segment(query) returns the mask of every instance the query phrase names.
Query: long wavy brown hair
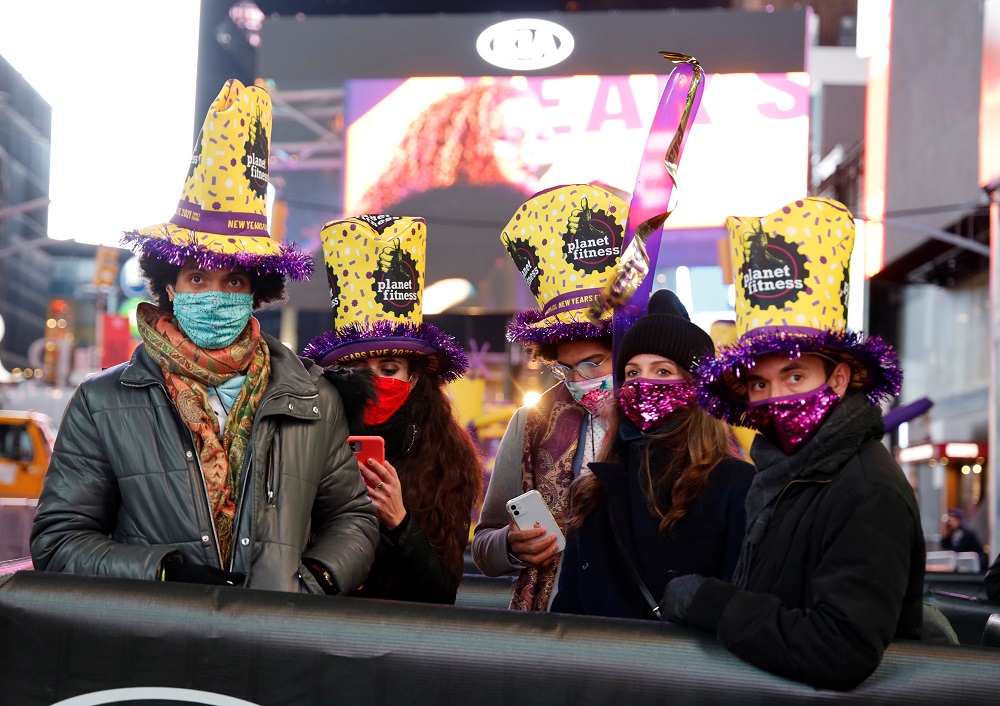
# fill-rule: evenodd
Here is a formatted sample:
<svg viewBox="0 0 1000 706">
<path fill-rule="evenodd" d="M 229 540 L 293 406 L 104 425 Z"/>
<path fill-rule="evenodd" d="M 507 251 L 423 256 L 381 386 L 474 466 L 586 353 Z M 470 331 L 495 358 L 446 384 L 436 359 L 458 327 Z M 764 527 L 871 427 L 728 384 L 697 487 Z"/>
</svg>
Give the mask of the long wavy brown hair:
<svg viewBox="0 0 1000 706">
<path fill-rule="evenodd" d="M 499 135 L 501 129 L 494 116 L 496 110 L 505 99 L 525 94 L 519 90 L 503 83 L 485 80 L 444 97 L 429 106 L 411 123 L 388 168 L 361 198 L 358 210 L 364 213 L 381 212 L 412 194 L 450 186 L 456 183 L 475 185 L 501 184 L 506 182 L 494 155 L 493 143 Z"/>
<path fill-rule="evenodd" d="M 644 494 L 650 513 L 660 519 L 659 530 L 661 535 L 667 535 L 687 513 L 689 507 L 699 496 L 708 484 L 710 475 L 725 458 L 738 458 L 740 454 L 728 425 L 710 416 L 692 403 L 671 415 L 671 421 L 677 422 L 670 429 L 649 437 L 640 465 Z M 570 531 L 578 528 L 586 517 L 606 500 L 605 490 L 595 474 L 589 473 L 580 476 L 574 483 L 571 498 Z M 612 418 L 600 459 L 605 462 L 622 463 L 613 443 L 625 414 L 617 406 L 617 412 Z"/>
<path fill-rule="evenodd" d="M 478 451 L 468 433 L 458 425 L 445 389 L 436 376 L 424 372 L 418 362 L 410 358 L 410 370 L 418 375 L 407 402 L 410 420 L 418 427 L 415 439 L 396 467 L 400 480 L 404 505 L 417 519 L 429 542 L 442 559 L 443 567 L 458 581 L 463 573 L 463 555 L 468 539 L 472 508 L 479 498 L 482 490 L 482 466 Z"/>
</svg>

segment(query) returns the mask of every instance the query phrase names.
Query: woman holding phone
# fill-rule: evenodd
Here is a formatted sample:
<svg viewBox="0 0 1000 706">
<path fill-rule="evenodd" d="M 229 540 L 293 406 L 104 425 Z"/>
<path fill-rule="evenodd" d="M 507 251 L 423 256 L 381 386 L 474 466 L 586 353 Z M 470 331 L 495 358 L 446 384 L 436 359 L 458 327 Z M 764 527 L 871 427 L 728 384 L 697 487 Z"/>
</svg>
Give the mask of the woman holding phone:
<svg viewBox="0 0 1000 706">
<path fill-rule="evenodd" d="M 608 434 L 614 440 L 604 448 L 600 462 L 590 464 L 591 474 L 581 475 L 572 488 L 570 518 L 562 571 L 551 611 L 617 617 L 656 619 L 654 609 L 671 577 L 692 573 L 729 579 L 736 565 L 745 531 L 745 497 L 754 474 L 753 467 L 737 457 L 739 452 L 728 427 L 697 407 L 691 370 L 698 359 L 714 353 L 711 337 L 688 319 L 687 311 L 672 291 L 660 289 L 650 299 L 648 314 L 638 320 L 622 338 L 616 372 L 621 383 L 617 418 Z"/>
<path fill-rule="evenodd" d="M 332 221 L 323 228 L 322 235 L 336 328 L 317 337 L 306 348 L 303 354 L 324 366 L 340 365 L 358 371 L 371 371 L 376 396 L 351 428 L 352 436 L 381 437 L 384 441 L 384 460 L 362 453 L 357 460 L 379 518 L 380 538 L 372 571 L 355 595 L 374 598 L 453 604 L 463 572 L 463 552 L 468 541 L 471 512 L 481 493 L 481 463 L 472 439 L 456 422 L 444 385 L 462 375 L 469 364 L 455 338 L 422 321 L 420 305 L 426 237 L 424 219 L 378 215 Z"/>
</svg>

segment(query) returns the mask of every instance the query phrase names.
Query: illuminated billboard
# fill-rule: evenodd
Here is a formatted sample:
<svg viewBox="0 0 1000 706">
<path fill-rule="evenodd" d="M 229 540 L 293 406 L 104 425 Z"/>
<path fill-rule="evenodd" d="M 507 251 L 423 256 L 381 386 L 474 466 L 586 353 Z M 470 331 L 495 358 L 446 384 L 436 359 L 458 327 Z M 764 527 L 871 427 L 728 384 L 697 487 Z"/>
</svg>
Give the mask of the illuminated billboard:
<svg viewBox="0 0 1000 706">
<path fill-rule="evenodd" d="M 344 184 L 344 213 L 400 212 L 400 207 L 419 206 L 430 227 L 435 216 L 448 220 L 448 193 L 459 189 L 465 199 L 489 199 L 501 192 L 510 206 L 507 215 L 528 195 L 554 185 L 583 182 L 601 184 L 630 198 L 650 125 L 666 75 L 617 76 L 449 77 L 350 80 L 345 83 L 346 137 Z M 666 226 L 671 229 L 720 229 L 726 216 L 768 213 L 782 203 L 806 195 L 809 140 L 809 85 L 806 73 L 766 74 L 708 74 L 701 107 L 694 122 L 679 171 L 678 205 Z M 662 156 L 672 136 L 664 134 L 644 163 L 649 169 L 662 170 Z M 497 234 L 503 222 L 494 223 Z"/>
<path fill-rule="evenodd" d="M 1000 0 L 988 0 L 984 5 L 984 31 L 980 110 L 980 162 L 979 181 L 983 187 L 1000 188 Z"/>
</svg>

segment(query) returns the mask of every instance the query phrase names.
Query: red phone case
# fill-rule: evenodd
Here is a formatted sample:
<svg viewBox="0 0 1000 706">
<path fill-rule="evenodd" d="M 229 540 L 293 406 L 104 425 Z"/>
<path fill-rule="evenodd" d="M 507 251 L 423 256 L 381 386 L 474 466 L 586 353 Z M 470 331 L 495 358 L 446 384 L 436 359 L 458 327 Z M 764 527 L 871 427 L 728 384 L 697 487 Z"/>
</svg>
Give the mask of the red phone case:
<svg viewBox="0 0 1000 706">
<path fill-rule="evenodd" d="M 386 463 L 385 462 L 384 439 L 379 436 L 349 436 L 347 439 L 348 446 L 361 462 L 365 462 L 369 459 L 373 459 L 382 464 Z"/>
</svg>

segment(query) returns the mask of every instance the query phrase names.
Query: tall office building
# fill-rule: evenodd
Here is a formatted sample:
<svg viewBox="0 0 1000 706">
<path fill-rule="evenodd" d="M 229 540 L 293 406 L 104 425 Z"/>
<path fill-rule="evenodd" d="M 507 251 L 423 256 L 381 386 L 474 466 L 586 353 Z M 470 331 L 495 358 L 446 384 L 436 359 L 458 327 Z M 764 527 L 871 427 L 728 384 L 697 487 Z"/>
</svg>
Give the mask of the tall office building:
<svg viewBox="0 0 1000 706">
<path fill-rule="evenodd" d="M 0 343 L 0 360 L 7 369 L 27 366 L 27 351 L 31 343 L 44 335 L 51 278 L 50 256 L 39 246 L 47 240 L 47 221 L 50 159 L 51 107 L 12 65 L 0 56 L 0 315 L 4 320 L 6 332 Z"/>
</svg>

